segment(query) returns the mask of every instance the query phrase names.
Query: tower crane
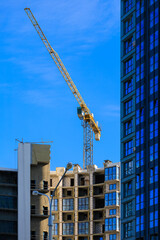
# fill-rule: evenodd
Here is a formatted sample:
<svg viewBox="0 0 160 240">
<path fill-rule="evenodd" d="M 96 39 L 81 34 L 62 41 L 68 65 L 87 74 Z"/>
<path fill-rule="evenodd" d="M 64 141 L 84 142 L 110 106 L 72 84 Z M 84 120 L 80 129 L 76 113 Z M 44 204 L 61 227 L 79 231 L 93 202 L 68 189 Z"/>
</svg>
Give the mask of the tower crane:
<svg viewBox="0 0 160 240">
<path fill-rule="evenodd" d="M 56 52 L 51 46 L 39 25 L 33 14 L 30 9 L 31 8 L 26 8 L 24 9 L 29 18 L 31 22 L 38 34 L 49 53 L 59 70 L 70 89 L 80 106 L 80 107 L 77 108 L 77 112 L 78 116 L 82 122 L 83 130 L 83 168 L 85 168 L 89 165 L 93 165 L 93 132 L 95 135 L 95 140 L 98 141 L 100 140 L 101 132 L 101 130 L 99 126 L 98 127 L 98 122 L 95 121 L 93 115 L 87 106 L 74 83 L 65 67 L 59 56 Z"/>
</svg>

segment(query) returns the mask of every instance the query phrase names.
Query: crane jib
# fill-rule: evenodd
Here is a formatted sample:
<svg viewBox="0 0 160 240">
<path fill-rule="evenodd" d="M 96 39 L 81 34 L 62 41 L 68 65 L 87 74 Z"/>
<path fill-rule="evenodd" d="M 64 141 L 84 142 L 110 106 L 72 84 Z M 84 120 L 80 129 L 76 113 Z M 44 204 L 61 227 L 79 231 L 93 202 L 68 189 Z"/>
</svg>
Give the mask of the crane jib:
<svg viewBox="0 0 160 240">
<path fill-rule="evenodd" d="M 24 9 L 31 22 L 49 53 L 59 70 L 70 89 L 74 96 L 78 102 L 81 108 L 82 112 L 79 116 L 80 119 L 84 121 L 82 125 L 84 130 L 84 141 L 83 160 L 85 157 L 84 165 L 86 169 L 87 164 L 88 165 L 92 165 L 93 163 L 93 138 L 92 136 L 94 131 L 95 137 L 95 138 L 98 142 L 100 139 L 101 134 L 101 130 L 98 126 L 98 124 L 99 123 L 95 122 L 93 115 L 87 106 L 74 83 L 65 67 L 59 56 L 54 49 L 53 49 L 48 41 L 39 25 L 30 9 L 31 8 L 26 8 Z"/>
</svg>

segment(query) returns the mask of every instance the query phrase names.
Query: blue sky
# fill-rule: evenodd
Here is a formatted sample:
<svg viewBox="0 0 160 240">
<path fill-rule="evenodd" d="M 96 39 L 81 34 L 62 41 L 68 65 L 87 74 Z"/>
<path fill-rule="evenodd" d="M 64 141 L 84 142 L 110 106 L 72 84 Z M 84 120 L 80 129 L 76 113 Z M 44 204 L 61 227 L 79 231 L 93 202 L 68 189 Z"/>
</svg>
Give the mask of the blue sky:
<svg viewBox="0 0 160 240">
<path fill-rule="evenodd" d="M 80 121 L 77 116 L 77 108 L 78 104 L 50 56 L 42 43 L 24 11 L 24 7 L 30 7 L 51 45 L 59 55 L 89 108 L 102 128 L 101 142 L 94 141 L 94 163 L 101 167 L 103 166 L 103 160 L 109 159 L 114 162 L 119 161 L 120 155 L 120 38 L 120 0 L 44 0 L 17 0 L 16 2 L 12 0 L 0 1 L 0 54 L 1 52 L 0 65 L 1 78 L 0 86 L 1 136 L 0 140 L 1 150 L 0 167 L 6 167 L 17 168 L 17 152 L 13 150 L 17 148 L 16 138 L 22 139 L 27 142 L 53 141 L 51 149 L 51 169 L 53 170 L 58 166 L 63 166 L 69 161 L 83 165 L 83 131 Z"/>
</svg>

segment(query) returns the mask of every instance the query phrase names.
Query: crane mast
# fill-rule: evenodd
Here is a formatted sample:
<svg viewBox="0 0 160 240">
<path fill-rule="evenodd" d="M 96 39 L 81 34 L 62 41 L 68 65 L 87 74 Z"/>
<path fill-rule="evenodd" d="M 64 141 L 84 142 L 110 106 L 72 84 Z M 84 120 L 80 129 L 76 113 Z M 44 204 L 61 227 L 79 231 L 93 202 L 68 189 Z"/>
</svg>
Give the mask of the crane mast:
<svg viewBox="0 0 160 240">
<path fill-rule="evenodd" d="M 87 106 L 74 83 L 65 67 L 59 56 L 56 52 L 51 46 L 43 32 L 33 14 L 30 9 L 31 8 L 26 8 L 24 9 L 30 20 L 49 53 L 59 70 L 66 82 L 70 89 L 80 106 L 77 110 L 78 117 L 82 120 L 83 132 L 83 142 L 84 140 L 83 149 L 83 168 L 85 168 L 89 165 L 93 165 L 93 131 L 95 135 L 95 139 L 99 142 L 101 134 L 101 129 L 99 128 L 98 123 L 95 122 L 93 115 Z"/>
</svg>

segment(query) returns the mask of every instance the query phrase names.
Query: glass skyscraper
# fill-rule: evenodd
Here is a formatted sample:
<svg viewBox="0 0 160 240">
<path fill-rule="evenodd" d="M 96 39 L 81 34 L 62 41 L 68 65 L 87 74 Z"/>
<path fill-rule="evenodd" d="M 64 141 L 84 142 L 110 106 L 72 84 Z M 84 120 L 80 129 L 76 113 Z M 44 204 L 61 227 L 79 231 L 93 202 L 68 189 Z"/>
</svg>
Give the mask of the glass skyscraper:
<svg viewBox="0 0 160 240">
<path fill-rule="evenodd" d="M 156 240 L 160 239 L 160 209 L 160 200 L 158 196 L 160 182 L 158 178 L 160 171 L 160 158 L 159 154 L 160 134 L 159 122 L 160 116 L 159 104 L 160 98 L 159 88 L 160 66 L 158 69 L 160 48 L 159 42 L 160 38 L 159 19 L 160 0 L 121 0 L 121 239 L 152 240 Z"/>
</svg>

